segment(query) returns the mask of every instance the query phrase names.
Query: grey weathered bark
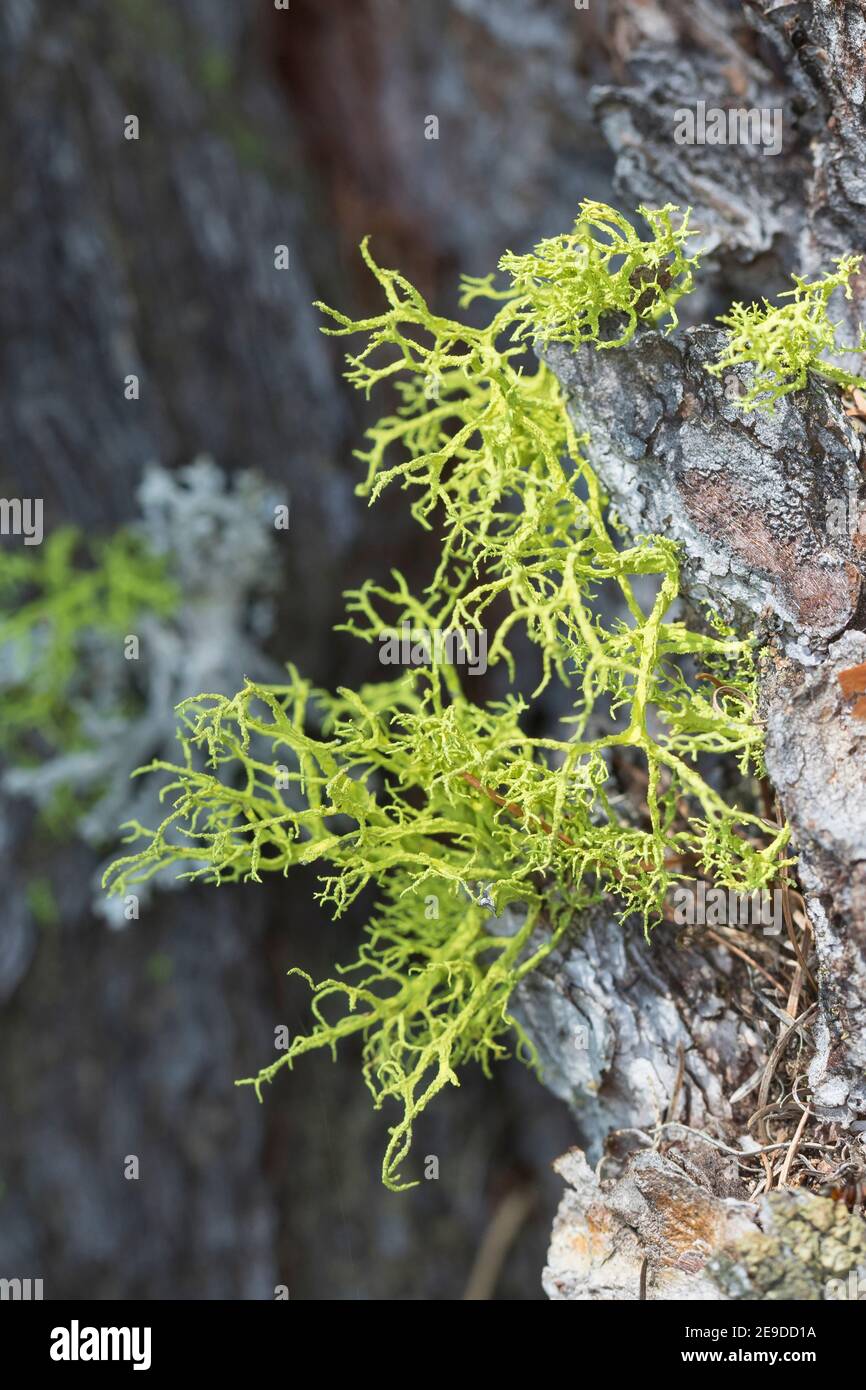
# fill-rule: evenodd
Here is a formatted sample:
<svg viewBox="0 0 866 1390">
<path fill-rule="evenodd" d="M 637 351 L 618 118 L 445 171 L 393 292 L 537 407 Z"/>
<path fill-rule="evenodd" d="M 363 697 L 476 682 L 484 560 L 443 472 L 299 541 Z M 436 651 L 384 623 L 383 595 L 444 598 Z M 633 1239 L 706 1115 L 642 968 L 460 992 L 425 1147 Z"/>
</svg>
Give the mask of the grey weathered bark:
<svg viewBox="0 0 866 1390">
<path fill-rule="evenodd" d="M 565 1154 L 556 1167 L 569 1186 L 555 1226 L 543 1285 L 551 1299 L 666 1300 L 682 1301 L 855 1299 L 866 1260 L 866 1224 L 858 1214 L 811 1193 L 790 1189 L 771 1191 L 754 1204 L 728 1194 L 737 1186 L 729 1161 L 684 1171 L 682 1151 L 675 1159 L 648 1152 L 637 1155 L 624 1175 L 603 1188 L 579 1152 Z"/>
<path fill-rule="evenodd" d="M 813 1069 L 816 1102 L 834 1119 L 855 1120 L 865 1114 L 862 999 L 866 998 L 866 920 L 861 883 L 866 846 L 860 789 L 866 772 L 865 729 L 842 696 L 837 673 L 862 659 L 860 511 L 863 497 L 862 438 L 845 415 L 840 393 L 814 381 L 807 390 L 783 401 L 772 415 L 746 415 L 734 404 L 743 370 L 721 383 L 704 370 L 720 348 L 717 330 L 689 330 L 679 347 L 648 331 L 619 353 L 550 351 L 549 359 L 564 385 L 577 426 L 590 432 L 590 454 L 621 517 L 633 532 L 664 532 L 681 542 L 686 590 L 694 597 L 711 601 L 742 629 L 767 633 L 763 686 L 768 772 L 795 831 L 800 873 L 815 931 L 822 986 L 822 1059 Z M 840 503 L 848 524 L 840 526 Z"/>
<path fill-rule="evenodd" d="M 837 501 L 859 500 L 861 443 L 836 393 L 817 383 L 767 417 L 746 417 L 735 406 L 736 380 L 719 382 L 704 370 L 719 348 L 717 331 L 697 328 L 673 344 L 648 329 L 620 352 L 550 350 L 546 357 L 563 384 L 575 425 L 589 434 L 589 454 L 622 520 L 634 533 L 663 532 L 681 542 L 686 592 L 711 601 L 742 628 L 767 634 L 762 703 L 767 726 L 767 766 L 794 833 L 807 909 L 815 930 L 820 996 L 809 1074 L 814 1124 L 835 1120 L 842 1131 L 863 1119 L 864 922 L 860 881 L 866 844 L 858 795 L 866 770 L 864 730 L 842 697 L 837 672 L 862 660 L 866 639 L 857 628 L 861 582 L 857 535 L 838 527 Z M 766 1068 L 774 1040 L 754 1021 L 755 984 L 694 941 L 684 950 L 662 928 L 650 946 L 609 926 L 588 930 L 577 947 L 526 987 L 524 1009 L 532 1032 L 542 1035 L 546 1054 L 558 1049 L 559 1093 L 595 1093 L 579 1109 L 596 1155 L 603 1149 L 604 1128 L 654 1130 L 660 1120 L 680 1120 L 730 1145 L 738 1139 L 737 1111 L 730 1101 L 744 1079 Z M 589 1026 L 590 1053 L 559 1045 L 578 1026 Z M 714 1247 L 696 1260 L 694 1297 L 706 1297 L 698 1272 Z M 599 1296 L 591 1268 L 581 1296 Z M 561 1025 L 554 1034 L 544 1015 Z M 662 1249 L 653 1253 L 668 1268 Z"/>
<path fill-rule="evenodd" d="M 776 957 L 787 985 L 789 962 L 797 981 L 788 1001 L 771 991 L 760 939 L 690 940 L 685 950 L 664 926 L 651 945 L 597 921 L 524 989 L 523 1014 L 549 1060 L 556 1090 L 578 1105 L 591 1158 L 604 1151 L 619 1175 L 597 1181 L 577 1155 L 560 1167 L 571 1187 L 556 1224 L 545 1285 L 552 1298 L 819 1298 L 844 1296 L 827 1279 L 864 1266 L 863 1221 L 796 1187 L 743 1206 L 744 1197 L 791 1180 L 794 1155 L 810 1156 L 812 1187 L 843 1158 L 862 1171 L 866 1102 L 866 834 L 862 790 L 866 774 L 866 728 L 842 694 L 838 672 L 864 660 L 863 450 L 860 429 L 845 412 L 840 394 L 817 381 L 766 416 L 738 411 L 742 372 L 718 381 L 704 370 L 721 343 L 718 330 L 703 326 L 666 338 L 645 329 L 621 352 L 549 350 L 545 356 L 563 384 L 575 424 L 589 433 L 589 456 L 625 525 L 634 533 L 663 532 L 681 543 L 685 592 L 763 636 L 761 716 L 766 722 L 768 775 L 791 829 L 817 960 L 817 1002 L 807 1012 L 792 944 Z M 721 291 L 733 279 L 738 293 L 774 284 L 781 273 L 826 271 L 831 255 L 863 251 L 863 5 L 856 3 L 617 6 L 613 43 L 623 66 L 616 84 L 596 92 L 596 110 L 617 155 L 618 184 L 627 201 L 692 203 Z M 673 144 L 674 111 L 699 99 L 722 106 L 778 106 L 784 114 L 784 151 L 777 159 L 752 150 Z M 749 1115 L 768 1157 L 737 1159 Z M 851 1226 L 856 1255 L 843 1260 L 835 1247 L 837 1221 Z M 767 1099 L 787 1118 L 774 1149 L 768 1144 Z M 568 1035 L 589 1024 L 590 1051 L 568 1050 Z M 864 279 L 860 275 L 850 307 L 852 321 L 863 313 Z M 773 1270 L 769 1281 L 754 1257 L 757 1240 Z M 628 1154 L 644 1145 L 667 1154 Z M 639 1292 L 644 1261 L 652 1277 Z"/>
</svg>

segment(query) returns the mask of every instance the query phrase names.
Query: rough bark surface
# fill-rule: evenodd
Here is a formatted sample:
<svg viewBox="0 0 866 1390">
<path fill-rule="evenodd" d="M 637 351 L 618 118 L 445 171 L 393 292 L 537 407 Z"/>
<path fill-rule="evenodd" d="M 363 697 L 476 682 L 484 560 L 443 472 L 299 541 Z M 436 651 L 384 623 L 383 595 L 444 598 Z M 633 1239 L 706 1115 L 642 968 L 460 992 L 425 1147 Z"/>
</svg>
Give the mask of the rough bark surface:
<svg viewBox="0 0 866 1390">
<path fill-rule="evenodd" d="M 569 1189 L 557 1216 L 543 1282 L 549 1297 L 555 1301 L 622 1300 L 725 1301 L 729 1300 L 816 1301 L 853 1297 L 866 1265 L 866 1225 L 858 1215 L 812 1194 L 792 1190 L 772 1191 L 753 1204 L 724 1194 L 731 1181 L 730 1164 L 719 1160 L 700 1169 L 679 1150 L 667 1157 L 647 1152 L 636 1155 L 624 1176 L 602 1187 L 579 1150 L 572 1150 L 555 1164 Z"/>
<path fill-rule="evenodd" d="M 796 1038 L 811 1089 L 807 1119 L 862 1165 L 866 1020 L 866 896 L 864 892 L 866 728 L 839 686 L 839 672 L 863 661 L 863 447 L 859 427 L 846 414 L 839 393 L 816 381 L 769 416 L 739 412 L 740 370 L 719 381 L 704 370 L 722 341 L 718 329 L 698 326 L 667 339 L 646 329 L 620 352 L 549 350 L 545 357 L 562 382 L 576 427 L 589 433 L 589 457 L 629 531 L 667 534 L 681 543 L 685 591 L 765 638 L 760 716 L 766 721 L 768 778 L 789 821 L 815 947 L 818 1002 L 794 1027 L 757 971 L 661 928 L 647 952 L 637 936 L 596 921 L 524 990 L 522 1007 L 556 1090 L 576 1106 L 588 1155 L 619 1161 L 619 1177 L 593 1176 L 579 1155 L 561 1161 L 570 1188 L 556 1223 L 544 1288 L 556 1298 L 843 1298 L 826 1280 L 835 1270 L 834 1222 L 850 1219 L 824 1197 L 790 1189 L 741 1205 L 761 1184 L 746 1177 L 761 1170 L 739 1160 L 738 1180 L 697 1163 L 693 1135 L 685 1179 L 676 1121 L 683 1120 L 742 1154 L 744 1119 L 787 1045 Z M 617 180 L 624 202 L 691 204 L 718 276 L 686 312 L 693 322 L 720 296 L 769 293 L 787 274 L 825 271 L 832 256 L 863 250 L 863 6 L 859 3 L 656 5 L 614 5 L 610 45 L 615 81 L 595 91 L 595 111 L 617 157 Z M 785 130 L 784 152 L 674 144 L 674 111 L 702 99 L 709 105 L 780 107 Z M 640 1144 L 667 1152 L 621 1158 L 622 1132 L 644 1130 Z M 857 276 L 852 301 L 838 310 L 853 325 L 863 314 L 864 280 Z M 747 997 L 766 996 L 763 1022 L 728 989 L 738 979 Z M 800 1234 L 769 1249 L 783 1214 Z M 569 1048 L 568 1039 L 588 1024 L 589 1047 Z M 759 1247 L 774 1271 L 767 1281 L 752 1257 Z M 850 1217 L 861 1270 L 862 1218 Z M 659 1272 L 640 1293 L 641 1262 Z M 682 1251 L 700 1227 L 698 1258 Z M 726 1008 L 742 1022 L 726 1028 Z"/>
<path fill-rule="evenodd" d="M 692 598 L 710 601 L 742 628 L 760 630 L 767 640 L 762 686 L 769 775 L 792 827 L 800 877 L 814 931 L 820 990 L 809 1069 L 814 1115 L 859 1130 L 864 1108 L 864 900 L 862 880 L 866 833 L 858 790 L 866 778 L 866 738 L 839 683 L 839 673 L 865 659 L 866 636 L 860 629 L 862 567 L 859 521 L 862 493 L 861 442 L 835 393 L 816 382 L 768 416 L 744 416 L 734 404 L 739 378 L 719 383 L 704 370 L 718 350 L 719 333 L 701 327 L 671 342 L 648 330 L 617 354 L 551 348 L 545 356 L 564 387 L 575 426 L 588 434 L 588 454 L 629 530 L 669 534 L 681 544 L 685 588 Z M 604 1150 L 605 1130 L 654 1129 L 679 1119 L 732 1145 L 739 1138 L 731 1100 L 774 1045 L 759 1026 L 742 1022 L 752 1012 L 728 992 L 736 979 L 748 996 L 761 986 L 698 945 L 687 949 L 663 926 L 648 948 L 638 935 L 597 923 L 524 988 L 523 1007 L 531 1034 L 540 1038 L 556 1091 L 577 1105 L 587 1151 L 596 1159 Z M 581 1276 L 545 1286 L 569 1297 L 635 1297 L 624 1282 L 615 1296 L 595 1269 L 608 1258 L 598 1249 Z M 680 1268 L 648 1297 L 728 1297 Z M 554 1237 L 553 1269 L 563 1239 L 577 1211 L 573 1196 Z M 653 1188 L 642 1194 L 647 1207 L 679 1203 L 677 1185 L 665 1197 Z M 705 1237 L 706 1252 L 725 1253 L 734 1238 L 718 1231 Z M 563 1042 L 582 1027 L 591 1044 L 570 1051 Z M 823 1298 L 820 1281 L 809 1290 L 773 1296 Z M 615 1211 L 621 1196 L 612 1189 L 603 1199 Z M 636 1248 L 652 1253 L 639 1228 Z M 754 1218 L 765 1229 L 766 1211 Z"/>
<path fill-rule="evenodd" d="M 865 640 L 858 628 L 863 559 L 859 549 L 859 507 L 863 489 L 861 438 L 845 416 L 839 394 L 817 383 L 785 400 L 772 415 L 745 414 L 735 406 L 739 377 L 721 383 L 705 372 L 721 343 L 716 329 L 687 331 L 678 345 L 648 330 L 619 353 L 550 349 L 547 360 L 562 381 L 577 428 L 588 431 L 590 456 L 620 516 L 631 531 L 669 534 L 682 544 L 685 586 L 692 597 L 711 602 L 746 631 L 758 628 L 773 637 L 764 684 L 768 771 L 794 830 L 809 901 L 821 926 L 816 938 L 822 980 L 823 1080 L 815 1103 L 828 1102 L 835 1118 L 857 1118 L 863 1110 L 863 1038 L 857 1001 L 866 997 L 862 944 L 866 927 L 860 867 L 866 853 L 866 832 L 856 793 L 866 777 L 866 742 L 838 683 L 838 671 L 854 664 Z M 839 525 L 839 505 L 849 514 L 853 527 Z"/>
<path fill-rule="evenodd" d="M 821 1011 L 815 1027 L 816 1054 L 809 1071 L 815 1102 L 823 1113 L 846 1124 L 861 1124 L 866 1111 L 866 802 L 862 793 L 866 771 L 866 724 L 852 714 L 852 700 L 844 698 L 838 673 L 866 661 L 866 633 L 852 628 L 829 647 L 826 659 L 817 670 L 807 671 L 785 661 L 769 662 L 763 690 L 767 721 L 767 768 L 794 830 L 799 854 L 799 876 L 805 890 L 821 969 Z"/>
<path fill-rule="evenodd" d="M 621 351 L 569 353 L 561 347 L 552 347 L 546 357 L 563 384 L 577 428 L 590 434 L 590 454 L 622 520 L 633 533 L 665 533 L 682 544 L 688 594 L 717 606 L 725 618 L 750 631 L 760 621 L 769 632 L 778 628 L 783 649 L 806 663 L 816 659 L 856 615 L 861 593 L 860 556 L 838 510 L 862 493 L 861 440 L 844 413 L 840 396 L 814 381 L 808 391 L 786 399 L 773 414 L 745 413 L 735 404 L 747 370 L 742 368 L 719 381 L 705 370 L 720 352 L 725 335 L 715 328 L 688 331 L 678 343 L 644 329 Z"/>
<path fill-rule="evenodd" d="M 720 947 L 708 947 L 699 927 L 688 933 L 661 925 L 649 943 L 637 922 L 624 928 L 601 912 L 580 927 L 576 940 L 544 962 L 521 986 L 519 1017 L 538 1044 L 545 1083 L 574 1109 L 583 1145 L 594 1163 L 602 1156 L 609 1133 L 630 1127 L 650 1129 L 667 1117 L 723 1135 L 733 1119 L 729 1097 L 760 1068 L 768 1045 L 764 1025 L 748 1022 L 744 1003 L 752 989 L 747 970 Z M 690 1010 L 683 1007 L 686 996 L 693 1002 Z"/>
</svg>

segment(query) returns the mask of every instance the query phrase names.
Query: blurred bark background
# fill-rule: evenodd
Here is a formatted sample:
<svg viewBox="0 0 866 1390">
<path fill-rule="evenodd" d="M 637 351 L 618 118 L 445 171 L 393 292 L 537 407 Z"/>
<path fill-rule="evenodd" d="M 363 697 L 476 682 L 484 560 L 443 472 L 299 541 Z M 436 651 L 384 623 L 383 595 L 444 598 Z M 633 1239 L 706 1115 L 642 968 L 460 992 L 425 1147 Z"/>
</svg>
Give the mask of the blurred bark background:
<svg viewBox="0 0 866 1390">
<path fill-rule="evenodd" d="M 356 244 L 369 231 L 381 262 L 400 266 L 445 307 L 454 307 L 457 271 L 487 272 L 501 252 L 568 226 L 581 196 L 609 194 L 610 159 L 592 126 L 587 91 L 597 20 L 561 4 L 514 0 L 398 4 L 398 0 L 294 0 L 287 12 L 264 0 L 8 0 L 0 15 L 0 351 L 5 389 L 0 407 L 0 485 L 5 496 L 43 496 L 46 529 L 68 521 L 102 533 L 135 516 L 135 487 L 150 460 L 176 468 L 204 451 L 227 469 L 255 468 L 291 492 L 292 523 L 273 658 L 293 661 L 323 685 L 373 676 L 370 650 L 332 631 L 347 585 L 396 563 L 423 581 L 434 554 L 395 497 L 370 514 L 352 495 L 366 410 L 341 381 L 341 351 L 318 333 L 315 297 L 356 313 L 375 302 Z M 355 1054 L 313 1058 L 269 1093 L 263 1106 L 232 1084 L 273 1056 L 273 1027 L 306 1022 L 306 988 L 284 976 L 292 963 L 328 975 L 363 918 L 332 925 L 314 904 L 312 876 L 256 889 L 195 890 L 157 898 L 126 933 L 109 932 L 88 907 L 95 858 L 77 842 L 37 843 L 28 806 L 3 805 L 4 919 L 0 940 L 0 1276 L 43 1277 L 46 1297 L 269 1297 L 280 1283 L 296 1298 L 460 1298 L 484 1239 L 522 1212 L 516 1241 L 495 1283 L 500 1296 L 535 1298 L 559 1185 L 548 1165 L 575 1136 L 565 1109 L 514 1062 L 488 1082 L 469 1071 L 420 1125 L 416 1154 L 439 1156 L 441 1177 L 402 1197 L 383 1191 L 378 1172 L 389 1116 L 373 1114 Z M 37 926 L 27 891 L 37 875 L 48 876 L 61 911 L 57 924 Z M 126 374 L 140 375 L 140 400 L 124 399 Z M 274 247 L 289 247 L 291 270 L 274 270 Z M 123 1159 L 139 1156 L 140 1181 L 123 1178 Z M 425 117 L 439 116 L 439 141 L 425 140 Z M 139 140 L 123 138 L 128 114 L 139 117 Z"/>
</svg>

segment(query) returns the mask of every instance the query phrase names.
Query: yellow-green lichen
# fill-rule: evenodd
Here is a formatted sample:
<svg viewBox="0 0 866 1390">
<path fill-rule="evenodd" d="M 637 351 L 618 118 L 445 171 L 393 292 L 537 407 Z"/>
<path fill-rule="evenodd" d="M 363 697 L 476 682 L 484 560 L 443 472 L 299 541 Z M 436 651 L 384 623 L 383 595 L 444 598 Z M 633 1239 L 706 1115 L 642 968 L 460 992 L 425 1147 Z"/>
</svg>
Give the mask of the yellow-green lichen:
<svg viewBox="0 0 866 1390">
<path fill-rule="evenodd" d="M 824 353 L 866 352 L 866 332 L 862 329 L 856 346 L 846 348 L 835 341 L 839 325 L 830 320 L 828 312 L 830 298 L 836 290 L 843 289 L 846 299 L 852 299 L 851 277 L 859 268 L 861 256 L 847 256 L 836 259 L 837 270 L 812 283 L 794 274 L 794 289 L 785 292 L 779 297 L 790 302 L 775 307 L 764 298 L 762 305 L 737 303 L 719 320 L 730 332 L 723 353 L 708 370 L 718 377 L 739 364 L 754 365 L 754 379 L 744 394 L 733 399 L 743 410 L 772 409 L 779 398 L 806 388 L 809 373 L 814 372 L 839 386 L 866 389 L 866 378 L 835 366 L 824 359 Z"/>
<path fill-rule="evenodd" d="M 331 333 L 362 340 L 347 358 L 349 380 L 364 393 L 388 385 L 397 404 L 369 433 L 361 493 L 373 503 L 391 483 L 413 492 L 412 515 L 441 534 L 441 560 L 424 591 L 416 594 L 399 573 L 348 593 L 346 629 L 372 645 L 396 628 L 490 633 L 486 661 L 502 680 L 500 698 L 478 697 L 472 678 L 440 656 L 393 679 L 333 694 L 315 690 L 292 668 L 284 685 L 246 684 L 236 696 L 199 695 L 179 706 L 181 760 L 154 766 L 169 773 L 168 815 L 158 827 L 130 826 L 134 847 L 106 876 L 116 893 L 168 868 L 216 883 L 285 873 L 297 863 L 321 868 L 321 899 L 339 916 L 371 886 L 378 900 L 354 964 L 313 988 L 312 1027 L 249 1082 L 256 1090 L 304 1053 L 358 1034 L 363 1040 L 364 1074 L 378 1106 L 395 1099 L 401 1108 L 382 1163 L 384 1182 L 400 1189 L 414 1121 L 431 1099 L 471 1059 L 488 1068 L 511 1036 L 529 1061 L 533 1052 L 509 1010 L 514 987 L 553 947 L 582 907 L 604 895 L 652 925 L 670 887 L 697 867 L 731 888 L 752 891 L 772 881 L 787 836 L 746 808 L 732 806 L 702 773 L 704 754 L 730 754 L 745 772 L 760 767 L 762 733 L 754 719 L 753 643 L 716 623 L 696 631 L 670 610 L 681 590 L 677 548 L 662 536 L 627 543 L 608 521 L 605 497 L 571 426 L 556 379 L 543 364 L 527 362 L 526 339 L 555 335 L 612 346 L 601 325 L 611 311 L 627 315 L 622 341 L 643 314 L 657 318 L 690 284 L 692 263 L 681 255 L 686 220 L 674 227 L 671 208 L 643 212 L 653 235 L 643 243 L 614 210 L 585 203 L 574 239 L 535 248 L 536 264 L 504 258 L 512 283 L 464 282 L 464 302 L 488 298 L 495 305 L 484 327 L 442 318 L 401 274 L 378 266 L 365 242 L 362 253 L 384 296 L 383 311 L 358 322 L 330 309 Z M 646 818 L 624 815 L 614 785 L 614 753 L 647 768 Z M 567 712 L 558 727 L 544 730 L 536 702 L 554 680 L 562 684 Z M 514 688 L 518 642 L 535 663 L 532 694 Z M 716 696 L 687 680 L 690 661 L 715 675 Z M 597 603 L 602 588 L 619 596 L 621 617 Z M 614 263 L 603 228 L 615 229 L 624 263 Z M 490 918 L 510 908 L 511 935 Z"/>
</svg>

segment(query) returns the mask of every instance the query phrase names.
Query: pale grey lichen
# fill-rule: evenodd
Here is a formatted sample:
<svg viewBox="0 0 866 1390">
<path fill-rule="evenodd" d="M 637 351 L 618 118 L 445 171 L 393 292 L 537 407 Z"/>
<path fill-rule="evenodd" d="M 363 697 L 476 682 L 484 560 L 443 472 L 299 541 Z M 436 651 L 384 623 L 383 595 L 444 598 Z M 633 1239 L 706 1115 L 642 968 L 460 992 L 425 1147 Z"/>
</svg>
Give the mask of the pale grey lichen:
<svg viewBox="0 0 866 1390">
<path fill-rule="evenodd" d="M 244 677 L 273 678 L 279 670 L 260 648 L 274 624 L 273 600 L 279 565 L 276 508 L 289 506 L 289 496 L 279 496 L 256 475 L 246 471 L 231 479 L 210 459 L 203 456 L 174 473 L 155 465 L 147 469 L 137 494 L 142 518 L 132 526 L 152 554 L 162 555 L 180 596 L 172 616 L 143 615 L 138 624 L 138 659 L 126 660 L 122 643 L 94 632 L 69 690 L 69 701 L 79 706 L 83 746 L 48 757 L 36 767 L 10 766 L 2 776 L 2 790 L 45 808 L 62 788 L 82 810 L 74 822 L 74 833 L 99 851 L 117 846 L 118 825 L 131 821 L 150 823 L 159 819 L 160 778 L 130 778 L 134 770 L 154 759 L 174 760 L 176 753 L 175 705 L 192 689 L 231 692 Z M 100 887 L 95 890 L 94 908 L 113 925 L 125 924 L 124 903 L 109 903 Z M 93 880 L 100 883 L 103 864 Z"/>
</svg>

